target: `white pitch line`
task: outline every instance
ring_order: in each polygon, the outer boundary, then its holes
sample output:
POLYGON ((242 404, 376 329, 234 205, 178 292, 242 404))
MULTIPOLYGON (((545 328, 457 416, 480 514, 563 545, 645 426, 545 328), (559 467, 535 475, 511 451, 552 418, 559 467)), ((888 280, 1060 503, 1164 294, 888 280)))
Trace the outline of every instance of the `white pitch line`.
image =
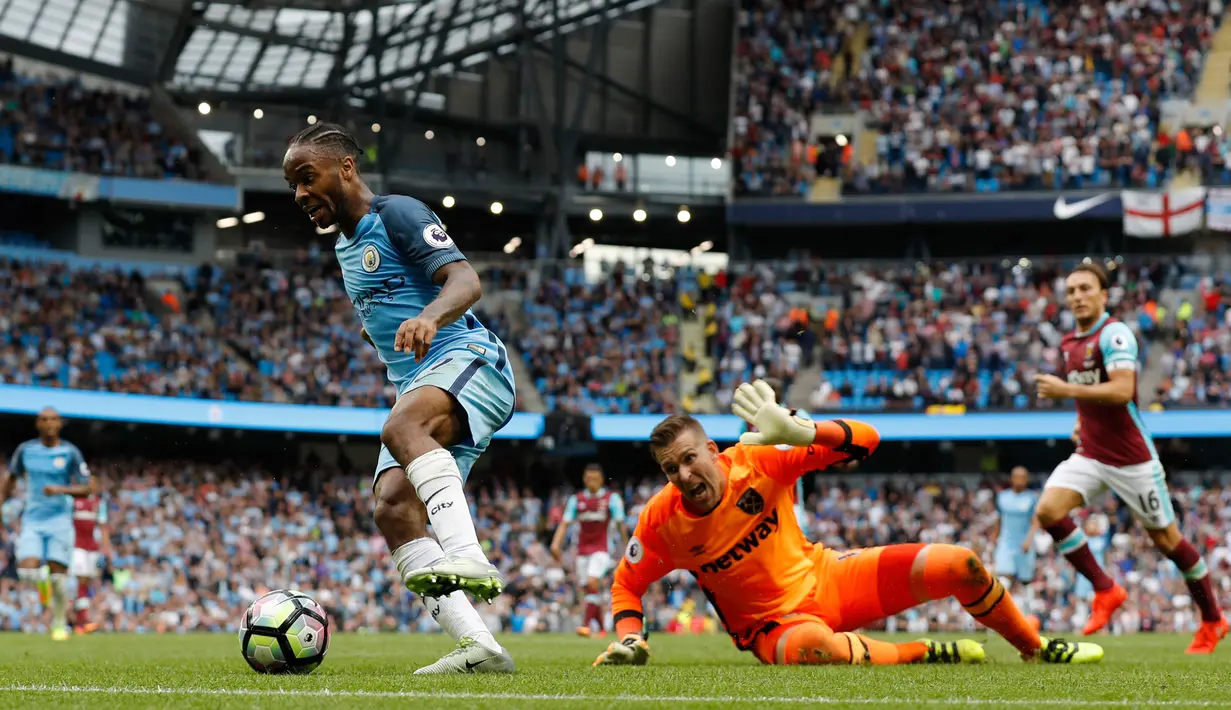
POLYGON ((899 697, 865 698, 787 696, 683 696, 548 694, 420 691, 394 691, 279 689, 253 689, 138 687, 134 688, 56 685, 27 685, 18 684, 0 686, 0 693, 16 692, 117 695, 174 695, 252 697, 306 697, 418 699, 501 700, 527 700, 547 702, 673 703, 688 702, 729 704, 795 704, 840 703, 863 705, 888 704, 901 707, 920 706, 1048 706, 1071 707, 1231 708, 1231 701, 1160 700, 1154 699, 1085 700, 1081 699, 998 699, 965 697, 908 699, 899 697))

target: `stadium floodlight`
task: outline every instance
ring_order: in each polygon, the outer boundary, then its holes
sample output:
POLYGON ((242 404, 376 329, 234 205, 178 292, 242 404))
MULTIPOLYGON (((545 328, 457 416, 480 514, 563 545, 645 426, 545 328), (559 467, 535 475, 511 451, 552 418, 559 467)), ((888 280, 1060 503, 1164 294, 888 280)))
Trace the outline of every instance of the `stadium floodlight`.
POLYGON ((429 129, 424 132, 424 138, 429 141, 433 140, 435 136, 433 131, 429 129))
POLYGON ((499 201, 495 201, 491 203, 490 208, 491 213, 497 215, 501 214, 504 208, 503 204, 499 201))
POLYGON ((623 161, 623 157, 622 153, 615 152, 612 157, 614 162, 618 163, 623 161))
POLYGON ((263 110, 261 108, 257 108, 253 110, 253 117, 258 120, 263 118, 264 114, 263 110))
POLYGON ((220 229, 224 229, 233 227, 239 224, 239 219, 235 217, 225 217, 217 220, 216 223, 216 227, 220 229))
POLYGON ((211 107, 209 103, 204 101, 199 103, 198 110, 201 115, 208 115, 211 111, 211 107))
POLYGON ((307 123, 310 125, 315 125, 317 122, 317 117, 314 115, 309 115, 307 118, 307 123))
POLYGON ((522 241, 520 237, 514 236, 506 244, 503 249, 504 253, 511 254, 521 245, 522 241))
POLYGON ((691 214, 689 210, 686 206, 681 206, 677 214, 677 220, 681 223, 685 223, 689 222, 691 218, 691 214))
POLYGON ((598 222, 602 220, 603 216, 603 212, 597 208, 592 208, 589 213, 589 217, 591 221, 598 222))
POLYGON ((633 219, 637 222, 643 222, 647 217, 647 212, 642 208, 636 208, 633 213, 633 219))
POLYGON ((252 224, 260 222, 264 220, 266 215, 261 211, 255 211, 243 215, 242 220, 245 224, 252 224))
POLYGON ((442 200, 442 206, 446 208, 450 208, 454 207, 455 203, 454 197, 450 195, 445 195, 442 200))
POLYGON ((480 147, 481 147, 485 146, 486 142, 485 138, 481 136, 476 139, 476 145, 480 147))
POLYGON ((722 167, 722 160, 716 157, 711 160, 711 167, 715 170, 720 170, 722 167))
POLYGON ((371 127, 372 132, 377 133, 381 132, 381 125, 378 123, 373 123, 371 127))
POLYGON ((665 162, 668 167, 674 167, 676 164, 676 159, 673 155, 669 155, 665 157, 665 162))

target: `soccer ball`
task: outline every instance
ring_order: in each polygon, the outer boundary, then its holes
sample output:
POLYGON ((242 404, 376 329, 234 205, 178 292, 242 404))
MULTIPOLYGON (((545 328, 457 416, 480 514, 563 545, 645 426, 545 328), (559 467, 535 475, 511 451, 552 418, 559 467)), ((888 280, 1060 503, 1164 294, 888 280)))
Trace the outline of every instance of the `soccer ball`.
POLYGON ((327 614, 315 600, 299 591, 291 590, 275 590, 259 598, 247 609, 241 620, 239 632, 242 654, 251 668, 260 673, 286 673, 309 674, 320 665, 328 649, 329 629, 327 614))

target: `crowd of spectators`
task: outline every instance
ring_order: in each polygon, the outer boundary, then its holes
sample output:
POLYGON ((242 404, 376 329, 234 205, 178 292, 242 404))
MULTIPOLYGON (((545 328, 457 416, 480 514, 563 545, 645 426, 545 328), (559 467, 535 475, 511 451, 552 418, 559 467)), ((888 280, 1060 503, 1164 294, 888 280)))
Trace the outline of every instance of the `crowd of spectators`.
MULTIPOLYGON (((820 362, 822 379, 797 394, 793 404, 810 410, 920 409, 937 403, 996 409, 1050 406, 1030 396, 1034 374, 1060 371, 1059 342, 1075 325, 1063 301, 1063 277, 1075 262, 978 261, 878 264, 803 260, 738 264, 720 272, 614 263, 588 276, 583 266, 478 265, 490 291, 477 315, 520 356, 529 375, 521 393, 536 389, 547 411, 593 414, 726 410, 738 383, 756 378, 776 379, 789 392, 799 372, 820 362), (703 336, 682 336, 689 322, 699 324, 703 336)), ((220 399, 385 408, 397 398, 376 351, 364 342, 334 258, 315 247, 277 261, 249 254, 232 265, 161 274, 0 258, 0 378, 11 383, 220 399), (179 286, 159 300, 148 279, 179 286)), ((1110 311, 1137 332, 1142 356, 1161 343, 1166 380, 1157 391, 1141 392, 1142 403, 1221 404, 1230 400, 1224 375, 1231 334, 1226 284, 1181 260, 1151 258, 1107 263, 1111 277, 1110 311), (1202 295, 1170 313, 1158 299, 1166 288, 1202 295)))
MULTIPOLYGON (((1030 397, 1034 374, 1061 372, 1059 345, 1064 335, 1075 328, 1074 318, 1064 305, 1064 279, 1072 263, 1025 263, 1000 261, 856 268, 830 267, 821 269, 820 287, 841 296, 823 330, 820 344, 826 371, 809 404, 814 408, 893 408, 916 409, 936 404, 962 405, 971 409, 1050 406, 1053 402, 1030 397)), ((1190 270, 1180 261, 1110 262, 1109 311, 1137 332, 1142 363, 1152 343, 1173 333, 1185 313, 1168 314, 1156 301, 1162 288, 1185 285, 1190 270)))
POLYGON ((1158 186, 1178 165, 1197 167, 1216 179, 1224 178, 1227 138, 1218 131, 1160 133, 1160 102, 1172 97, 1188 98, 1198 80, 1205 52, 1222 19, 1223 0, 1168 4, 1157 0, 981 2, 970 0, 890 0, 843 3, 754 0, 740 14, 734 144, 739 189, 747 194, 798 195, 806 192, 814 175, 840 177, 851 192, 972 191, 1158 186), (815 114, 861 110, 876 136, 874 157, 853 145, 812 134, 811 121, 815 114))
MULTIPOLYGON (((325 469, 272 472, 254 465, 118 460, 93 463, 109 502, 111 557, 92 612, 105 631, 160 632, 233 630, 245 606, 269 588, 295 587, 325 604, 337 629, 348 631, 436 631, 430 615, 400 583, 386 546, 372 524, 373 499, 367 474, 325 469)), ((996 517, 993 486, 977 477, 952 477, 942 482, 903 475, 875 485, 859 476, 821 480, 799 508, 808 538, 838 550, 914 541, 968 545, 990 561, 996 517)), ((573 630, 582 616, 570 559, 554 561, 547 546, 570 491, 555 489, 544 497, 507 481, 472 491, 472 506, 482 544, 509 580, 509 592, 478 609, 491 629, 520 633, 573 630)), ((1110 496, 1096 502, 1086 530, 1107 541, 1106 566, 1130 591, 1130 599, 1112 624, 1113 632, 1145 630, 1188 631, 1196 624, 1182 579, 1110 496)), ((1199 543, 1222 595, 1231 602, 1231 488, 1193 479, 1174 489, 1185 535, 1199 543)), ((1089 588, 1078 582, 1071 567, 1051 551, 1050 537, 1039 535, 1037 583, 1018 601, 1043 618, 1048 631, 1066 633, 1081 627, 1088 612, 1089 588)), ((14 531, 0 529, 0 629, 44 630, 47 622, 34 590, 18 586, 13 561, 14 531)), ((706 610, 706 601, 689 573, 673 573, 646 594, 646 616, 652 629, 668 629, 682 609, 706 610)), ((889 627, 919 633, 935 630, 974 630, 975 622, 952 601, 941 601, 901 616, 889 627)), ((656 478, 615 485, 627 500, 630 530, 647 499, 662 482, 656 478)))
POLYGON ((558 409, 586 414, 613 413, 661 413, 675 410, 677 395, 679 319, 676 278, 643 280, 623 264, 612 264, 601 279, 587 279, 581 268, 565 268, 558 278, 543 279, 536 290, 525 297, 524 308, 528 323, 516 341, 549 410, 558 409))
POLYGON ((200 148, 158 121, 151 114, 148 96, 139 93, 87 87, 80 79, 49 75, 43 77, 16 71, 12 59, 0 57, 0 164, 13 164, 39 168, 114 176, 156 179, 172 178, 205 179, 199 152, 200 148))
POLYGON ((1231 370, 1231 284, 1221 278, 1205 277, 1199 289, 1205 317, 1177 318, 1180 326, 1172 338, 1162 343, 1163 350, 1160 364, 1166 376, 1158 388, 1157 399, 1170 405, 1210 407, 1231 407, 1231 382, 1225 374, 1231 370))

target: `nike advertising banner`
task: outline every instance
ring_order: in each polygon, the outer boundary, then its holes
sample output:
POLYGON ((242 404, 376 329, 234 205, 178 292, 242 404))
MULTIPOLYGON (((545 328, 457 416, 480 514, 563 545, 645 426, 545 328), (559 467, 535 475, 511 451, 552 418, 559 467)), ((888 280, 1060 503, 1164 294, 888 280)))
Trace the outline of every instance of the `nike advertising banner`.
POLYGON ((1121 217, 1121 196, 1118 190, 1094 190, 1096 191, 917 194, 873 196, 845 195, 838 202, 812 203, 793 199, 739 198, 727 204, 727 220, 733 224, 750 226, 867 225, 1018 222, 1046 223, 1058 220, 1090 220, 1119 221, 1121 217))
POLYGON ((1231 189, 1225 188, 1210 188, 1208 192, 1206 204, 1206 225, 1209 230, 1231 232, 1231 189))
POLYGON ((1167 237, 1185 234, 1201 229, 1203 221, 1206 191, 1203 187, 1170 189, 1164 192, 1124 191, 1120 194, 1123 205, 1124 231, 1125 235, 1149 238, 1167 237))

